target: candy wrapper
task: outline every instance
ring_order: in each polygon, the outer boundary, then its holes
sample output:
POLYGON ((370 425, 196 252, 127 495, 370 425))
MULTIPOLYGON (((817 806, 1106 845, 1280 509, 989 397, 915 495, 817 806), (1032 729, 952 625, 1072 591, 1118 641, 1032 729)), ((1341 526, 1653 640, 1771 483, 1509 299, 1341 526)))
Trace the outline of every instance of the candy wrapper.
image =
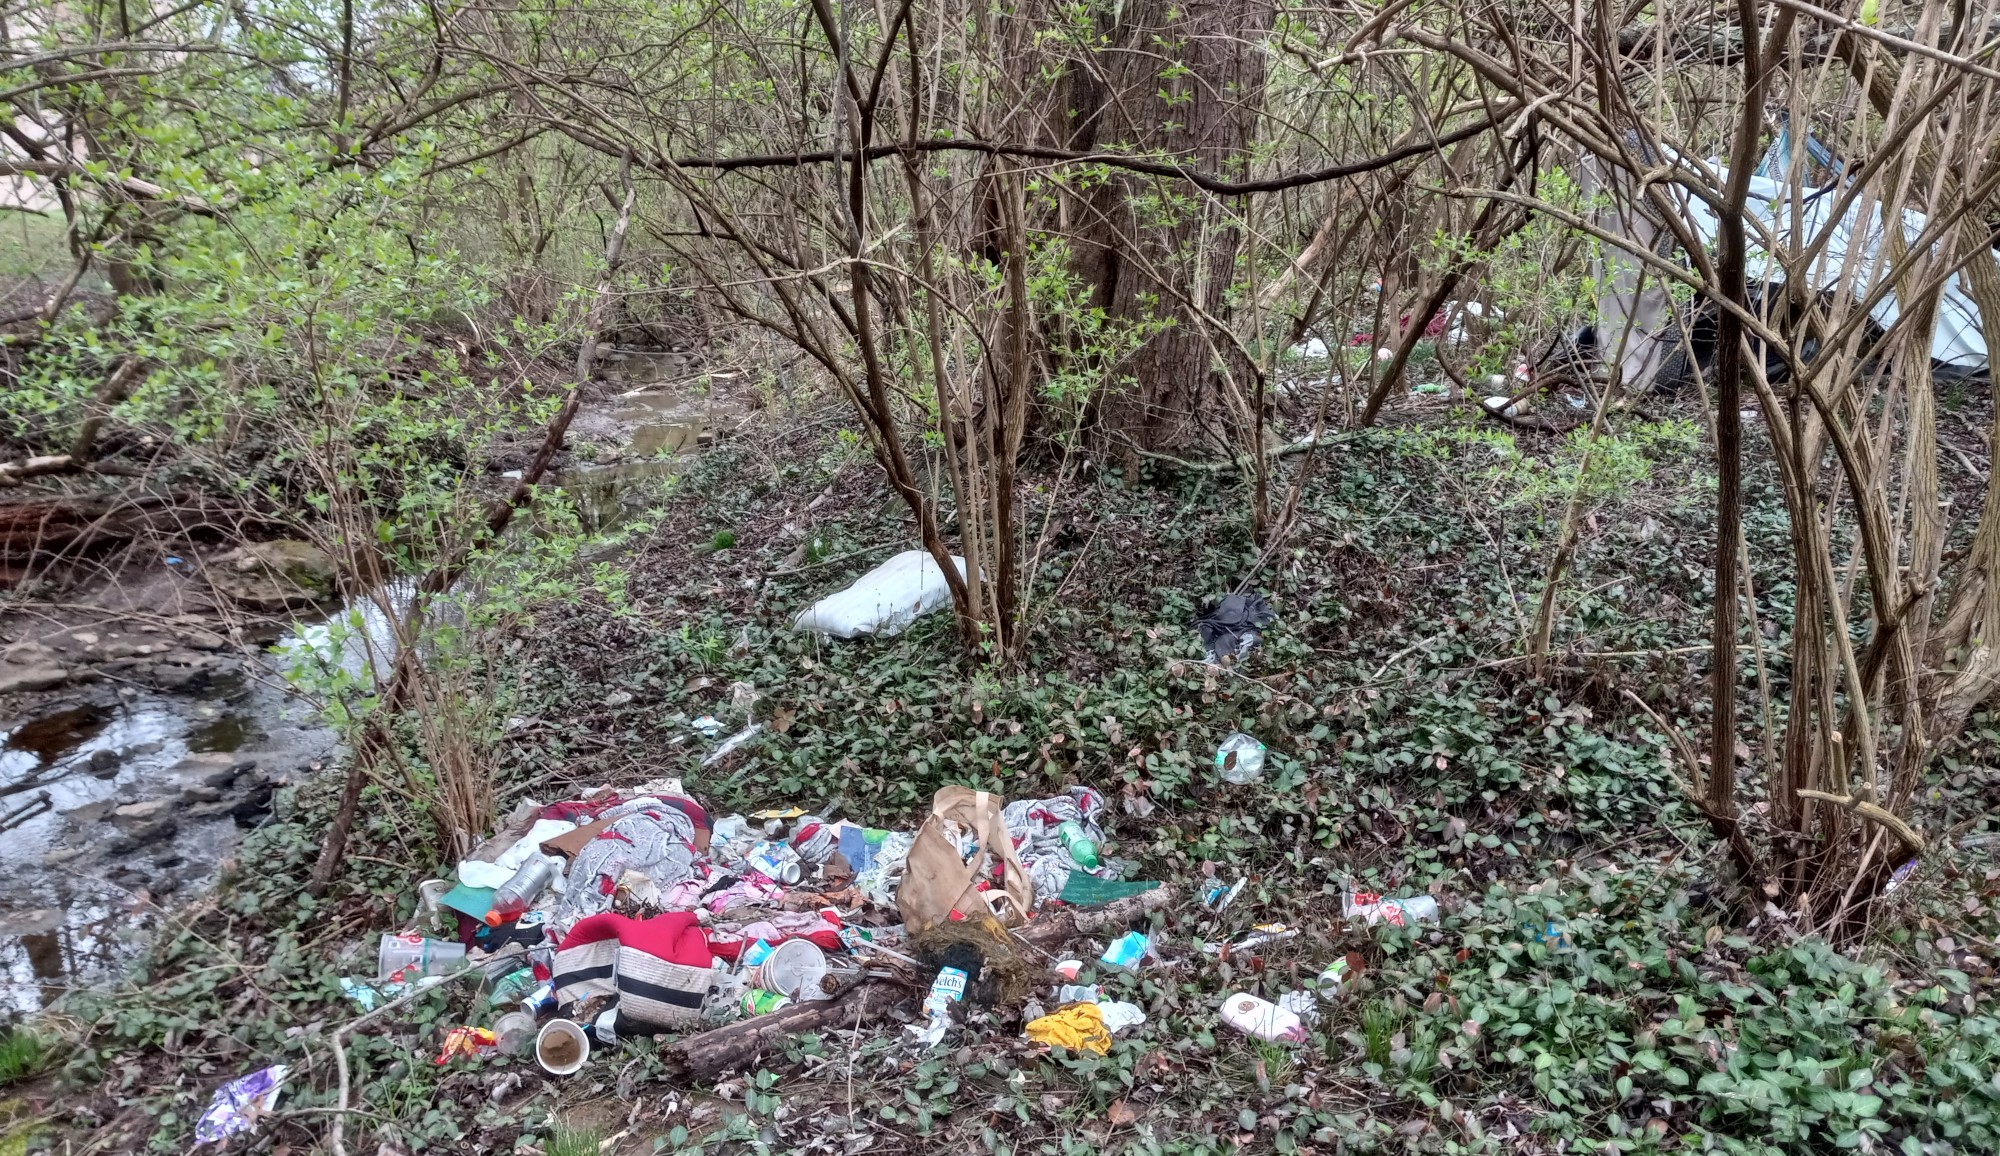
POLYGON ((197 1143, 214 1143, 253 1129, 261 1117, 273 1110, 289 1070, 288 1065, 279 1064, 256 1071, 232 1081, 218 1089, 209 1107, 197 1123, 195 1132, 197 1143))

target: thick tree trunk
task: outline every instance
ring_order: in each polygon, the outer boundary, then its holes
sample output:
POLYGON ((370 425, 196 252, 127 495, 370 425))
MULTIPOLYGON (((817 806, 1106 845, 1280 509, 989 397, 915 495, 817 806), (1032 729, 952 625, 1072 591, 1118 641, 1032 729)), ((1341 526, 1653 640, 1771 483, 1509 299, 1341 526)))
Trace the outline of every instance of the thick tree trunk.
MULTIPOLYGON (((1240 242, 1239 231, 1222 205, 1183 186, 1122 177, 1101 183, 1076 209, 1077 269, 1093 288, 1097 303, 1121 320, 1163 324, 1138 353, 1131 367, 1132 385, 1105 404, 1106 426, 1129 467, 1140 450, 1231 444, 1224 407, 1216 404, 1216 360, 1198 312, 1223 319, 1240 242)), ((1071 147, 1164 155, 1209 171, 1241 175, 1254 139, 1265 77, 1260 42, 1273 16, 1267 0, 1128 0, 1107 32, 1111 46, 1099 52, 1090 75, 1079 69, 1073 78, 1071 147)))

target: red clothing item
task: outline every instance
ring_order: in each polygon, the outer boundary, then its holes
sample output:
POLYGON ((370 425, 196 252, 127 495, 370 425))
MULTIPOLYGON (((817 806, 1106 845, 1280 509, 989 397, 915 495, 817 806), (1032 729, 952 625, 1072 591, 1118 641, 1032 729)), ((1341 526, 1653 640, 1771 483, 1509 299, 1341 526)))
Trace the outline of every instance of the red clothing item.
POLYGON ((711 958, 707 934, 698 924, 693 912, 669 912, 647 919, 637 919, 612 913, 606 913, 579 919, 558 947, 558 953, 605 940, 615 940, 621 945, 670 962, 705 968, 709 966, 711 958))

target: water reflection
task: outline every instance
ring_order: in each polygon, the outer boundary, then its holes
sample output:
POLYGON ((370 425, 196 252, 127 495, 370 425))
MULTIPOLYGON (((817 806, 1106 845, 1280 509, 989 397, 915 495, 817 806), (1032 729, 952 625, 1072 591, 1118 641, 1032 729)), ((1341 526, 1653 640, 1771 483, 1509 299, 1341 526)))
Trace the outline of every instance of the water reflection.
POLYGON ((333 739, 274 687, 238 675, 217 679, 201 700, 127 688, 125 698, 103 683, 68 693, 70 700, 13 725, 0 724, 0 815, 9 815, 0 843, 0 1016, 46 1006, 72 986, 115 974, 144 941, 164 896, 203 887, 242 835, 229 806, 258 776, 289 777, 299 764, 327 753, 333 739), (244 763, 255 764, 255 772, 225 792, 209 786, 202 779, 244 763), (157 800, 169 803, 137 823, 113 814, 120 806, 157 800), (44 794, 49 803, 35 812, 24 806, 44 794))

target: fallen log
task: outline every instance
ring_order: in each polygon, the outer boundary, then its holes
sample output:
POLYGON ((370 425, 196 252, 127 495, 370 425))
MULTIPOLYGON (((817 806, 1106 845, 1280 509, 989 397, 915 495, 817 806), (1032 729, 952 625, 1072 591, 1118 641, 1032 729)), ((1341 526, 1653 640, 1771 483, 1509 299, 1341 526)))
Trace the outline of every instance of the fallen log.
POLYGON ((197 494, 142 494, 116 497, 76 497, 0 504, 0 558, 22 560, 62 553, 78 553, 122 543, 146 534, 161 534, 178 538, 217 539, 254 536, 257 531, 277 525, 235 505, 197 494))
POLYGON ((909 987, 889 979, 866 980, 833 1000, 801 1002, 784 1009, 683 1038, 663 1048, 660 1058, 677 1078, 690 1082, 710 1082, 728 1071, 749 1069, 764 1055, 781 1052, 785 1040, 810 1033, 869 1025, 886 1017, 895 1006, 914 994, 909 987))
MULTIPOLYGON (((761 1057, 781 1051, 785 1040, 809 1033, 867 1026, 886 1018, 899 1004, 917 994, 913 985, 886 978, 871 978, 831 1000, 800 1003, 774 1013, 753 1017, 678 1040, 662 1049, 660 1057, 677 1079, 688 1082, 710 1082, 729 1071, 750 1069, 761 1057)), ((1047 952, 1059 948, 1080 935, 1095 935, 1166 907, 1175 897, 1175 889, 1164 886, 1153 891, 1090 909, 1068 908, 1042 914, 1014 933, 1021 941, 1047 952)))

